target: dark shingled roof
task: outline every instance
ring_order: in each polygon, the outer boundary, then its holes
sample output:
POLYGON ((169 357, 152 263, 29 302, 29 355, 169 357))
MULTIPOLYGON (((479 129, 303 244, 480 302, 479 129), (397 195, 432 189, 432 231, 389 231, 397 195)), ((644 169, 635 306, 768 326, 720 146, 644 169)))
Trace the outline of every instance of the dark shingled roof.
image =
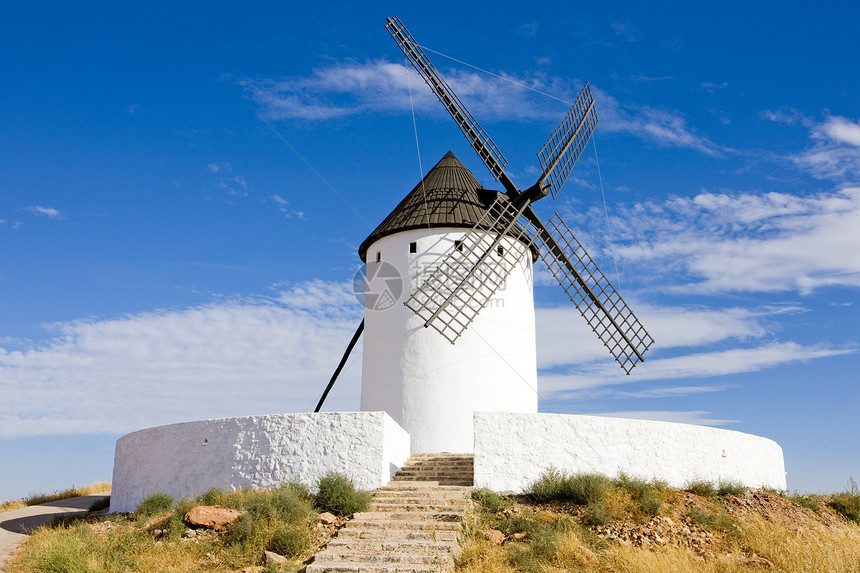
POLYGON ((474 176, 450 150, 446 155, 435 165, 419 183, 363 242, 359 248, 359 257, 366 262, 366 253, 369 246, 381 238, 396 233, 414 229, 433 227, 473 228, 500 193, 484 189, 474 176))

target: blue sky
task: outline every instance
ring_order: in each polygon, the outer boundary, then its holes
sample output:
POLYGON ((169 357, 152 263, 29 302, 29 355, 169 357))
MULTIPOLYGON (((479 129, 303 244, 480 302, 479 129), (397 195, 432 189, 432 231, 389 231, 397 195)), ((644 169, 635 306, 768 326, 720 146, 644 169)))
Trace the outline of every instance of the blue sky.
MULTIPOLYGON (((383 29, 386 16, 399 16, 509 160, 508 173, 521 187, 534 183, 538 163, 534 155, 563 117, 585 80, 591 82, 601 123, 560 197, 536 204, 540 216, 560 212, 657 340, 645 363, 625 378, 543 270, 536 274, 541 410, 694 422, 763 435, 783 445, 790 490, 837 491, 859 475, 858 414, 860 243, 860 76, 856 75, 858 7, 845 1, 810 8, 785 2, 521 4, 435 2, 411 6, 316 3, 243 6, 224 4, 6 4, 0 5, 0 473, 0 500, 110 478, 114 440, 124 433, 159 424, 213 417, 311 410, 363 312, 350 291, 360 242, 450 148, 489 188, 499 188, 383 29)), ((357 410, 361 357, 355 355, 325 408, 357 410)))

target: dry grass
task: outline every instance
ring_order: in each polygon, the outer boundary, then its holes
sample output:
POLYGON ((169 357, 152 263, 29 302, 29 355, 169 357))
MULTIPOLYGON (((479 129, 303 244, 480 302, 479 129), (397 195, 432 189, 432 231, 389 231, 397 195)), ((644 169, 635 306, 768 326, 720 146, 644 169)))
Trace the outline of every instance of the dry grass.
MULTIPOLYGON (((509 518, 481 514, 482 521, 473 525, 472 532, 495 526, 509 536, 504 545, 496 546, 473 534, 465 539, 463 558, 458 570, 467 573, 501 573, 520 571, 547 573, 576 572, 605 573, 749 573, 760 569, 789 573, 860 573, 860 526, 834 515, 816 515, 784 499, 753 492, 744 494, 730 502, 716 496, 696 496, 675 490, 664 490, 661 518, 665 524, 668 515, 680 529, 684 520, 711 533, 711 544, 695 550, 678 542, 639 544, 599 537, 596 532, 604 530, 590 522, 588 508, 573 509, 563 504, 536 504, 521 500, 509 518), (524 540, 516 541, 510 536, 515 530, 529 532, 524 540), (766 501, 766 507, 754 510, 756 499, 766 501), (755 562, 762 559, 768 560, 773 566, 755 562)), ((617 485, 607 490, 601 503, 616 525, 620 523, 637 524, 646 519, 636 494, 617 485)))
POLYGON ((313 506, 315 500, 303 485, 289 483, 273 489, 247 489, 231 492, 213 489, 194 499, 173 500, 165 494, 155 494, 146 498, 132 514, 92 515, 84 519, 64 520, 39 529, 25 542, 23 550, 7 566, 7 573, 129 573, 133 572, 194 573, 226 573, 262 565, 264 550, 273 551, 286 557, 287 561, 283 566, 266 568, 270 573, 296 571, 303 567, 302 562, 319 550, 319 544, 327 542, 330 531, 316 529, 318 515, 313 506), (240 518, 223 530, 189 530, 184 521, 185 514, 195 506, 217 504, 240 511, 240 518))
POLYGON ((772 561, 778 570, 802 573, 839 573, 860 572, 860 526, 848 523, 842 523, 829 527, 818 525, 795 529, 767 521, 756 515, 751 515, 742 522, 743 543, 751 551, 772 561))
POLYGON ((49 494, 35 494, 23 499, 0 502, 0 512, 9 511, 29 506, 76 497, 101 493, 110 493, 111 489, 111 484, 106 482, 99 482, 88 486, 82 487, 74 487, 49 494))

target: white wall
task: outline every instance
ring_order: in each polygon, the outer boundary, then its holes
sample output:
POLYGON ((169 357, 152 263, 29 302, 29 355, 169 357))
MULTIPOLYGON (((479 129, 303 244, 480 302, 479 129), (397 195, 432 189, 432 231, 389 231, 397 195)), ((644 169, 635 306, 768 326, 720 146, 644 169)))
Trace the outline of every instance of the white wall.
MULTIPOLYGON (((454 241, 462 238, 467 230, 434 228, 408 231, 385 237, 371 245, 367 251, 368 275, 372 275, 378 251, 383 262, 394 264, 406 282, 402 297, 390 309, 365 311, 361 405, 363 411, 384 410, 412 435, 412 452, 471 452, 473 447, 473 412, 478 411, 537 412, 537 378, 534 312, 532 289, 532 264, 530 253, 517 262, 504 285, 453 345, 433 328, 423 328, 424 321, 403 304, 414 288, 420 286, 441 258, 453 250, 454 241), (417 253, 409 254, 409 242, 417 242, 417 253)), ((506 253, 512 253, 513 239, 505 238, 506 253)), ((372 290, 379 292, 383 285, 371 282, 372 290)))
POLYGON ((497 413, 475 413, 475 486, 500 491, 521 491, 540 477, 541 473, 550 466, 569 472, 595 472, 613 476, 623 472, 633 476, 665 480, 673 487, 682 487, 692 480, 737 480, 750 487, 786 488, 783 454, 779 445, 772 440, 734 431, 677 423, 576 415, 497 413))
POLYGON ((409 435, 383 412, 354 412, 253 416, 189 422, 146 429, 120 437, 116 445, 111 500, 111 511, 131 511, 146 497, 154 493, 166 493, 176 498, 197 496, 214 486, 230 490, 245 487, 273 487, 293 479, 313 487, 317 480, 330 471, 338 471, 351 477, 360 489, 374 489, 386 484, 409 456, 409 435))

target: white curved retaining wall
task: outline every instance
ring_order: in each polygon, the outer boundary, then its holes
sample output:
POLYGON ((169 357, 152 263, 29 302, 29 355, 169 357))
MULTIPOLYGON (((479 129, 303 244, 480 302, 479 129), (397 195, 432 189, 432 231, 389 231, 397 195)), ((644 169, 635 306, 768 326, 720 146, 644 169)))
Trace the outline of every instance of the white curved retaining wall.
MULTIPOLYGON (((454 249, 454 241, 464 238, 466 229, 435 228, 407 231, 384 237, 369 246, 367 253, 367 275, 372 278, 378 252, 382 260, 395 266, 406 283, 400 300, 385 310, 365 310, 361 399, 361 411, 386 411, 411 435, 413 452, 451 452, 464 453, 473 451, 473 415, 475 411, 537 412, 537 373, 531 256, 527 254, 516 264, 502 287, 453 345, 434 329, 424 327, 424 320, 403 304, 414 289, 421 285, 442 258, 454 249), (416 242, 416 253, 409 253, 410 242, 416 242)), ((372 292, 382 292, 384 279, 378 278, 370 282, 372 292)), ((507 254, 512 252, 513 238, 505 237, 502 243, 507 254)))
POLYGON ((620 471, 632 476, 665 480, 673 487, 683 487, 692 480, 736 480, 749 487, 769 487, 782 490, 786 489, 783 453, 779 445, 772 440, 735 431, 678 423, 576 415, 499 413, 481 412, 475 414, 475 486, 500 491, 522 491, 537 479, 550 466, 572 473, 595 472, 615 477, 620 471))
POLYGON ((374 489, 386 484, 410 455, 410 436, 383 412, 356 412, 271 415, 229 418, 182 423, 151 428, 125 435, 116 442, 110 511, 131 512, 144 498, 154 493, 166 493, 177 499, 196 496, 213 487, 236 489, 244 487, 273 487, 291 480, 296 480, 312 487, 320 477, 331 471, 338 471, 351 477, 359 489, 374 489))

